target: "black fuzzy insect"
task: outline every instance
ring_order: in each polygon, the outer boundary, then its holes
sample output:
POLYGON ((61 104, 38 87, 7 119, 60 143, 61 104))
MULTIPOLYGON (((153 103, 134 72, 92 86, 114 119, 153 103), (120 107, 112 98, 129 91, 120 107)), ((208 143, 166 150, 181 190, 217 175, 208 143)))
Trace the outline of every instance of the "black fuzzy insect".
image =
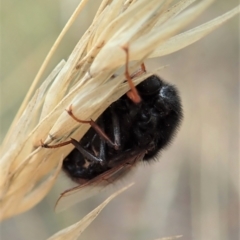
POLYGON ((103 178, 108 181, 112 181, 118 178, 130 170, 133 165, 140 161, 150 161, 165 147, 169 144, 174 136, 182 118, 182 110, 180 98, 177 89, 173 86, 165 82, 156 75, 152 75, 142 82, 136 88, 141 98, 140 103, 135 103, 125 94, 118 100, 110 105, 97 120, 96 124, 100 132, 91 127, 79 142, 73 139, 71 140, 75 147, 69 155, 63 160, 63 169, 75 182, 82 183, 98 178, 99 182, 103 178), (108 138, 107 140, 103 135, 104 133, 108 138))
MULTIPOLYGON (((79 185, 62 193, 56 204, 57 210, 63 210, 79 201, 87 198, 99 191, 106 186, 122 177, 126 174, 139 162, 144 161, 149 162, 165 147, 169 144, 174 136, 182 118, 182 112, 181 101, 177 89, 173 86, 165 82, 156 75, 152 75, 146 79, 136 87, 134 85, 128 70, 129 55, 128 48, 122 48, 126 53, 126 63, 125 76, 129 84, 131 90, 109 106, 94 123, 93 119, 89 121, 79 119, 75 116, 71 107, 67 112, 72 118, 81 123, 87 123, 92 126, 79 142, 74 139, 55 145, 49 145, 42 143, 42 147, 49 148, 56 148, 64 146, 72 143, 75 147, 68 156, 66 156, 63 162, 63 169, 70 178, 79 185)), ((133 74, 136 76, 146 71, 143 63, 140 72, 133 74)))

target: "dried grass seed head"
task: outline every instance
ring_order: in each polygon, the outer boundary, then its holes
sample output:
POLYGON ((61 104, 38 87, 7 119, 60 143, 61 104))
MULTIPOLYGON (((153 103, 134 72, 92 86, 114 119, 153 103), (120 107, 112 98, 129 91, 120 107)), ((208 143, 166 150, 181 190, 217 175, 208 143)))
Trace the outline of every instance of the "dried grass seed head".
MULTIPOLYGON (((90 126, 79 124, 68 116, 65 109, 72 105, 75 114, 83 119, 96 119, 112 102, 116 100, 127 91, 129 87, 124 81, 124 72, 115 77, 110 77, 125 64, 126 57, 122 47, 129 47, 130 61, 136 61, 130 70, 135 71, 146 58, 166 55, 178 50, 200 39, 239 12, 239 6, 225 14, 207 23, 186 32, 178 34, 186 25, 190 23, 211 4, 212 0, 195 1, 191 0, 182 0, 173 5, 171 0, 144 0, 132 1, 114 0, 112 1, 103 1, 90 27, 79 41, 67 61, 61 61, 39 88, 27 105, 24 111, 12 128, 2 147, 2 157, 0 163, 1 179, 0 183, 1 209, 1 218, 7 218, 28 210, 40 201, 51 188, 61 168, 61 162, 74 146, 68 146, 51 151, 39 147, 41 139, 48 143, 57 143, 71 137, 80 139, 90 126), (194 6, 189 7, 193 2, 198 2, 194 6)), ((148 74, 133 79, 135 83, 142 81, 148 74)))

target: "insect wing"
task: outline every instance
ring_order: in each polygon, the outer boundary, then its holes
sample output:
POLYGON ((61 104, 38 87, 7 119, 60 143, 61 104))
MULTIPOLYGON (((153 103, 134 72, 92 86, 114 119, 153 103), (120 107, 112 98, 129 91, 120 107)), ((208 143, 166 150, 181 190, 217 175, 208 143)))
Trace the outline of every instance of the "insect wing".
POLYGON ((121 178, 129 172, 136 163, 142 160, 144 155, 143 153, 140 154, 136 156, 133 156, 129 159, 123 160, 125 161, 121 163, 107 171, 92 179, 83 184, 67 190, 61 194, 55 206, 55 212, 59 212, 63 211, 81 201, 83 201, 97 194, 106 189, 106 187, 110 185, 114 182, 121 178))

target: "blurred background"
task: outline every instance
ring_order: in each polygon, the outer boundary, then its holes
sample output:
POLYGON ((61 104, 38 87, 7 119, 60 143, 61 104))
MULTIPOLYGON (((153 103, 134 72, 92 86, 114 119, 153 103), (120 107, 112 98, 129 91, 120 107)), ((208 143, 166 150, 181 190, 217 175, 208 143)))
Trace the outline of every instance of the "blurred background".
MULTIPOLYGON (((183 235, 182 239, 187 240, 193 239, 202 240, 235 240, 240 239, 239 226, 239 187, 239 71, 239 19, 238 15, 202 40, 178 52, 163 58, 150 60, 145 63, 150 71, 163 65, 170 65, 159 73, 165 80, 176 85, 181 93, 184 110, 184 120, 176 139, 168 149, 162 152, 161 157, 158 162, 145 166, 139 166, 135 172, 119 185, 123 186, 128 183, 134 181, 136 185, 112 201, 82 235, 81 239, 102 239, 109 240, 136 239, 143 240, 178 235, 183 235)), ((1 142, 6 133, 41 64, 58 35, 79 2, 78 0, 55 0, 49 1, 10 0, 1 2, 1 113, 1 142)), ((54 204, 63 188, 63 176, 44 200, 30 211, 5 221, 1 225, 0 233, 1 239, 37 240, 45 239, 60 230, 78 221, 110 195, 110 190, 79 204, 60 214, 54 214, 54 204)), ((92 19, 100 1, 91 0, 84 11, 65 38, 58 51, 58 55, 52 60, 45 76, 62 58, 66 59, 92 19)), ((199 18, 189 28, 193 27, 212 19, 240 4, 238 0, 218 0, 199 18)))

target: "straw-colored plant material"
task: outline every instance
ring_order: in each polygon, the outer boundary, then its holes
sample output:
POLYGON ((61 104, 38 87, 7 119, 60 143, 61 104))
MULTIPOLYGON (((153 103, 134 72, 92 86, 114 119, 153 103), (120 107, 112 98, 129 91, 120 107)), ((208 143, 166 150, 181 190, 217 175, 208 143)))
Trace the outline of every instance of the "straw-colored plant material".
MULTIPOLYGON (((126 190, 134 184, 132 183, 127 186, 121 189, 113 194, 109 197, 101 204, 96 208, 84 217, 83 219, 76 223, 58 232, 49 238, 47 239, 50 240, 64 240, 66 239, 71 240, 75 240, 79 238, 83 232, 95 219, 105 207, 107 204, 124 191, 126 190)), ((182 237, 182 235, 179 235, 175 236, 161 238, 155 240, 172 240, 177 239, 182 237)))
POLYGON ((81 234, 91 223, 99 214, 108 203, 114 198, 133 185, 133 183, 132 183, 116 192, 109 197, 101 204, 96 208, 84 217, 83 219, 76 223, 60 231, 48 239, 51 240, 66 240, 64 239, 73 240, 78 239, 78 238, 81 234))
MULTIPOLYGON (((174 5, 171 0, 138 0, 134 1, 126 0, 104 0, 89 28, 79 41, 66 62, 62 61, 36 91, 26 105, 15 121, 3 144, 0 165, 0 176, 1 218, 7 218, 18 214, 31 208, 44 197, 51 187, 59 171, 61 162, 68 153, 74 148, 70 145, 52 150, 40 148, 40 141, 50 144, 61 142, 71 137, 79 139, 83 136, 89 127, 87 124, 79 124, 70 117, 65 111, 71 104, 75 115, 82 119, 96 119, 112 102, 116 100, 129 89, 128 84, 124 83, 124 71, 118 71, 126 63, 126 55, 122 48, 129 47, 130 61, 135 60, 134 65, 130 67, 131 72, 135 71, 146 58, 165 55, 178 50, 198 40, 238 13, 240 8, 236 8, 210 22, 183 33, 179 33, 211 4, 212 0, 197 1, 193 0, 180 0, 174 5), (189 6, 195 2, 194 6, 189 6)), ((135 83, 140 82, 151 73, 146 73, 134 79, 135 83)))

